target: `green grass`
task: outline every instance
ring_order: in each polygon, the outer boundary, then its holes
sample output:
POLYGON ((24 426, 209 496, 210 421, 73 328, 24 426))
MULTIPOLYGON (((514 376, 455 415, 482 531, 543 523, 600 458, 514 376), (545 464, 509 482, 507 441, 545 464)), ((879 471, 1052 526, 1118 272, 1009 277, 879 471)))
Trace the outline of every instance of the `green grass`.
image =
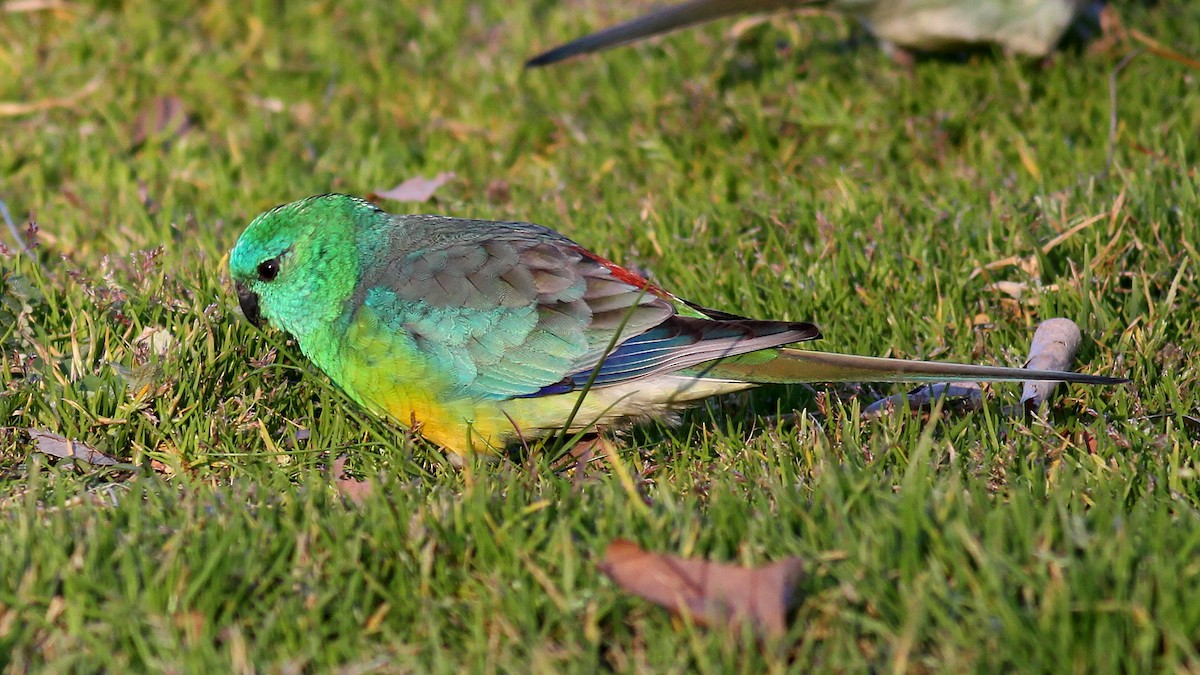
MULTIPOLYGON (((1199 409, 1197 270, 1200 266, 1200 71, 1145 52, 1119 74, 1117 133, 1109 172, 1109 73, 1136 42, 1097 54, 1071 48, 1042 65, 995 55, 918 62, 910 73, 870 46, 848 47, 845 21, 778 16, 733 40, 723 24, 537 72, 520 71, 525 56, 614 18, 595 3, 487 3, 416 9, 403 2, 197 3, 186 6, 130 0, 0 15, 0 103, 52 102, 99 82, 75 101, 0 118, 0 193, 20 225, 37 220, 37 262, 12 252, 1 257, 0 346, 8 377, 0 401, 0 657, 7 670, 568 670, 1182 671, 1200 669, 1200 472, 1193 416, 1199 409), (328 190, 363 194, 444 170, 458 173, 432 203, 388 208, 546 223, 607 256, 642 267, 685 298, 745 315, 818 321, 836 351, 1019 365, 1039 319, 1070 316, 1085 329, 1080 369, 1131 377, 1129 387, 1069 389, 1042 419, 1004 419, 1018 389, 1004 385, 983 411, 933 420, 899 415, 865 422, 857 412, 887 388, 767 388, 692 411, 679 428, 642 428, 621 441, 629 482, 609 466, 560 475, 546 461, 478 458, 456 472, 435 452, 356 408, 277 334, 274 345, 239 319, 222 260, 249 218, 276 204, 328 190), (693 627, 617 590, 595 567, 608 541, 622 536, 661 552, 756 564, 795 554, 812 562, 792 629, 781 644, 761 647, 749 636, 693 627), (126 463, 103 471, 56 463, 34 452, 22 429, 38 427, 80 440, 126 463), (327 466, 341 453, 380 485, 361 506, 339 499, 327 466), (139 134, 138 117, 165 96, 178 97, 191 128, 139 134), (997 280, 1029 284, 1019 302, 989 286, 997 280), (142 338, 150 328, 171 336, 164 353, 142 338), (1051 240, 1093 216, 1103 216, 1046 251, 1051 240), (975 269, 1013 256, 1021 260, 972 277, 975 269), (796 409, 810 411, 791 424, 772 420, 796 409)), ((1126 24, 1185 54, 1200 54, 1200 9, 1185 0, 1119 6, 1126 24)))

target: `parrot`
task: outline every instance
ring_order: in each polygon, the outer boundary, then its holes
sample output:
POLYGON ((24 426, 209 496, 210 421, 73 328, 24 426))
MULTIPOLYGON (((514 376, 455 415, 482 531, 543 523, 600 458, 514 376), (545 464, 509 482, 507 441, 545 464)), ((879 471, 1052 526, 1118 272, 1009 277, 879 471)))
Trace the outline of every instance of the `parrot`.
POLYGON ((709 397, 775 383, 828 382, 1058 381, 1110 385, 1126 381, 1109 376, 859 356, 786 347, 822 336, 814 323, 746 318, 686 301, 629 269, 592 252, 552 229, 531 223, 472 220, 436 215, 393 215, 358 197, 329 193, 285 204, 254 217, 229 253, 229 271, 243 315, 258 328, 266 324, 290 334, 303 354, 358 404, 460 457, 475 452, 493 452, 560 433, 623 427, 652 420, 675 421, 681 408, 709 397))
POLYGON ((545 52, 528 60, 525 67, 544 66, 575 56, 605 49, 685 27, 736 14, 806 7, 825 9, 858 19, 876 38, 893 47, 920 52, 947 52, 971 46, 994 45, 1015 53, 1033 57, 1045 57, 1054 49, 1069 26, 1084 15, 1093 0, 690 0, 657 10, 627 22, 601 30, 545 52))

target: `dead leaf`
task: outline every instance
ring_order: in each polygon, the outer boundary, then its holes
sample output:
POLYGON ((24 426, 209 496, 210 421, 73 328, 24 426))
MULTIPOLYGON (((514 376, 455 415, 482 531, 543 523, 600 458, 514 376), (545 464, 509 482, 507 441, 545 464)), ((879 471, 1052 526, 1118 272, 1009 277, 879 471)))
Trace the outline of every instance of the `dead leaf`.
POLYGON ((1028 284, 1022 282, 1004 281, 999 281, 985 286, 985 290, 997 291, 1005 294, 1019 301, 1025 293, 1029 290, 1028 284))
POLYGON ((335 460, 333 466, 333 475, 336 489, 343 496, 360 505, 371 494, 373 486, 370 481, 346 476, 344 472, 347 457, 343 455, 335 460))
POLYGON ((30 438, 35 444, 37 451, 54 457, 77 460, 100 466, 112 466, 120 463, 111 457, 84 444, 46 430, 31 428, 26 431, 30 438))
POLYGON ((920 412, 932 408, 941 398, 946 400, 945 408, 960 412, 978 409, 983 401, 983 391, 980 384, 975 382, 954 382, 952 383, 938 383, 922 386, 916 389, 877 400, 862 410, 862 416, 866 418, 880 417, 896 409, 903 409, 906 403, 909 409, 914 412, 920 412))
MULTIPOLYGON (((1070 370, 1082 340, 1080 330, 1074 322, 1065 318, 1053 318, 1042 322, 1038 327, 1033 337, 1026 368, 1036 370, 1045 370, 1066 371, 1070 370)), ((1060 383, 1059 381, 1029 381, 1024 383, 1021 401, 1026 410, 1037 410, 1060 383)))
POLYGON ((182 100, 176 96, 161 96, 150 101, 137 115, 131 127, 130 135, 133 147, 141 147, 147 140, 162 139, 163 145, 168 145, 170 141, 186 135, 193 128, 193 123, 186 111, 182 100))
POLYGON ((1081 431, 1081 437, 1086 448, 1089 454, 1094 455, 1096 454, 1098 445, 1096 437, 1085 429, 1081 431))
POLYGON ((618 539, 610 543, 599 568, 623 590, 653 602, 677 614, 686 613, 696 622, 705 625, 734 625, 747 622, 763 637, 778 637, 786 631, 786 615, 793 603, 793 592, 803 573, 803 561, 793 556, 761 567, 751 568, 699 559, 686 559, 648 552, 628 540, 618 539))
POLYGON ((397 201, 414 202, 425 202, 430 200, 437 189, 457 177, 454 172, 442 172, 431 179, 418 176, 404 181, 389 190, 374 193, 375 197, 397 201))
POLYGON ((486 188, 486 195, 489 202, 493 204, 508 204, 511 200, 511 193, 509 183, 501 179, 490 181, 486 188))
POLYGON ((151 459, 151 468, 155 471, 169 477, 174 475, 175 471, 168 465, 156 459, 151 459))
POLYGON ((160 356, 165 356, 175 342, 174 337, 168 329, 158 326, 147 326, 142 331, 133 341, 134 345, 144 348, 150 353, 160 356))

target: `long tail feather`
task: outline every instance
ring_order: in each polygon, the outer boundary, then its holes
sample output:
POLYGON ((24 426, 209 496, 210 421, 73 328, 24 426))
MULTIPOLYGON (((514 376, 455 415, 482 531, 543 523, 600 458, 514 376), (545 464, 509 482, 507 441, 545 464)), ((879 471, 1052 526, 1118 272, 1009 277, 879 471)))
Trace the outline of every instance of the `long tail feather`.
POLYGON ((598 31, 550 50, 530 59, 524 64, 527 68, 548 65, 571 57, 605 49, 688 26, 743 12, 774 10, 799 3, 785 0, 693 0, 676 5, 670 6, 622 24, 598 31))
POLYGON ((1122 378, 1055 371, 883 358, 782 348, 772 353, 759 352, 705 364, 698 374, 706 378, 737 380, 761 384, 811 382, 940 382, 963 381, 1057 381, 1101 385, 1118 384, 1129 381, 1122 378))

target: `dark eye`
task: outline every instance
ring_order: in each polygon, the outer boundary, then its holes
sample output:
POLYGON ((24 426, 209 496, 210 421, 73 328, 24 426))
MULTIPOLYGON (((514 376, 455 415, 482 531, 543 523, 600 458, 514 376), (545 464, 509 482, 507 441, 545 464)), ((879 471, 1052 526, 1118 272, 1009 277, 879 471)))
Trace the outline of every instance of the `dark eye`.
POLYGON ((270 259, 259 264, 257 268, 257 273, 260 280, 269 282, 277 277, 279 270, 279 263, 278 259, 270 259))

